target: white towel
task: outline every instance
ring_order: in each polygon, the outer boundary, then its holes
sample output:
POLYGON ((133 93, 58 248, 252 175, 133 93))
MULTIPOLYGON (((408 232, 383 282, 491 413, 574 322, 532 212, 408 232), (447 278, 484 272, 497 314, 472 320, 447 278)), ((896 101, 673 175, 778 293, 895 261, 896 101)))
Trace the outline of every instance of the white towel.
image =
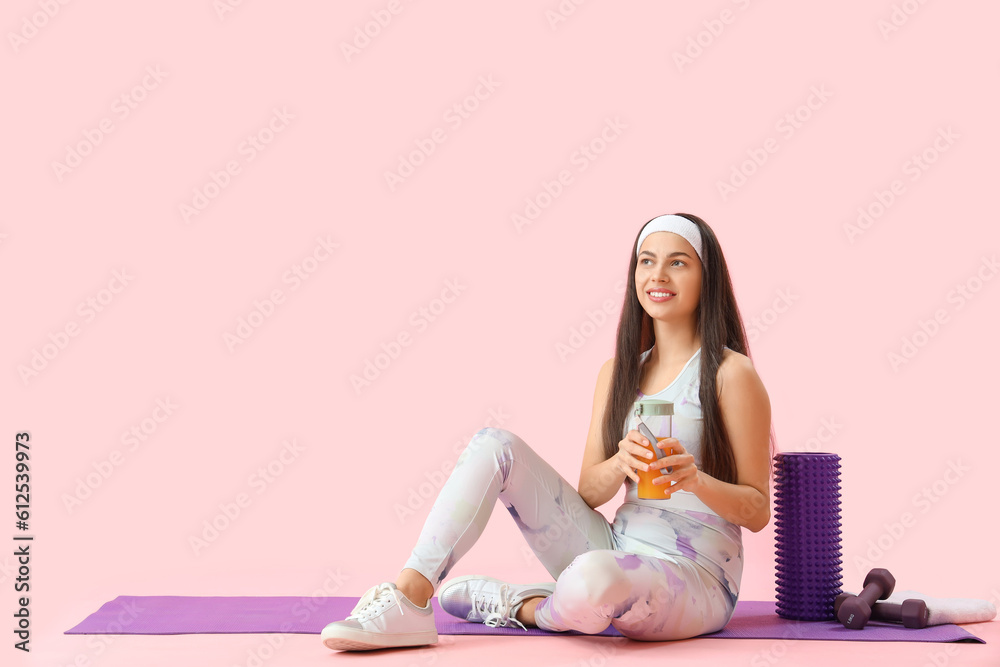
MULTIPOLYGON (((992 620, 996 617, 997 611, 993 602, 986 600, 971 598, 936 598, 911 590, 895 591, 883 602, 901 604, 904 600, 913 598, 925 600, 928 611, 928 625, 934 625, 952 623, 957 624, 972 623, 992 620)), ((880 600, 876 604, 884 601, 880 600)))

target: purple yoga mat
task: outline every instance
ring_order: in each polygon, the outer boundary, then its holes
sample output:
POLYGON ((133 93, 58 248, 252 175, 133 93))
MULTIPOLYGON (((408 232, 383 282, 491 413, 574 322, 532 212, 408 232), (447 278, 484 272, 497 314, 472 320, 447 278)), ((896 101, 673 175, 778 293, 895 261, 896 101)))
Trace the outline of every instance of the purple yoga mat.
MULTIPOLYGON (((155 634, 272 633, 319 634, 327 623, 347 617, 360 597, 212 597, 190 596, 118 596, 64 634, 155 634)), ((836 621, 798 621, 783 619, 776 614, 774 601, 738 601, 735 613, 728 625, 720 631, 702 636, 708 638, 803 639, 832 640, 951 642, 956 641, 986 642, 955 624, 931 625, 924 629, 908 629, 898 625, 872 621, 863 630, 848 630, 836 621)), ((526 631, 516 627, 495 628, 454 618, 441 609, 436 597, 431 599, 439 634, 509 634, 521 636, 554 636, 579 633, 554 633, 532 628, 526 631)), ((614 627, 609 626, 600 636, 621 636, 614 627)))

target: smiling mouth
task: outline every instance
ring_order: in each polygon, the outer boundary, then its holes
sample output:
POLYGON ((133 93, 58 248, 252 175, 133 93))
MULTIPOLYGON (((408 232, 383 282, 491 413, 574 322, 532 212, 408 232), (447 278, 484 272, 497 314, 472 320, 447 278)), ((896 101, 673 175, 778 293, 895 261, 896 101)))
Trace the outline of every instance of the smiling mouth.
POLYGON ((655 302, 659 302, 668 300, 673 298, 677 295, 672 292, 664 290, 664 291, 655 290, 647 292, 648 297, 655 302))

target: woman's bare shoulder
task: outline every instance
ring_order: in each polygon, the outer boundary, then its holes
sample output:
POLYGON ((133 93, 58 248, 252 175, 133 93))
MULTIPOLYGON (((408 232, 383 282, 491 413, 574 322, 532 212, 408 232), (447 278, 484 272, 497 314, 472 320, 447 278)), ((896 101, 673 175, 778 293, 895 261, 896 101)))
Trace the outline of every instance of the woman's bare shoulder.
POLYGON ((613 374, 615 362, 615 357, 612 357, 605 362, 601 367, 598 374, 598 390, 602 389, 606 390, 611 383, 611 379, 613 374))
POLYGON ((752 362, 748 356, 727 347, 723 349, 723 356, 722 361, 720 364, 720 370, 726 367, 731 367, 743 365, 749 365, 752 369, 752 362))
POLYGON ((723 355, 717 374, 717 386, 720 393, 727 379, 734 384, 746 387, 748 385, 760 385, 761 382, 752 361, 748 356, 728 348, 724 348, 723 355))

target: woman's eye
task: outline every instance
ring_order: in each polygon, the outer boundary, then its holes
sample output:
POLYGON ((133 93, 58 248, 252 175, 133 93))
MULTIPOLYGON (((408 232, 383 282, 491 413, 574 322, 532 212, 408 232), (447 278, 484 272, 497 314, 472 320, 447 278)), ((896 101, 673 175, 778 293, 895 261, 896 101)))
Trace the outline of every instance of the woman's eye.
MULTIPOLYGON (((641 260, 640 261, 641 264, 645 264, 645 262, 650 262, 654 261, 648 258, 645 258, 641 260)), ((684 264, 683 260, 676 259, 670 264, 680 263, 681 265, 685 265, 684 264)))

